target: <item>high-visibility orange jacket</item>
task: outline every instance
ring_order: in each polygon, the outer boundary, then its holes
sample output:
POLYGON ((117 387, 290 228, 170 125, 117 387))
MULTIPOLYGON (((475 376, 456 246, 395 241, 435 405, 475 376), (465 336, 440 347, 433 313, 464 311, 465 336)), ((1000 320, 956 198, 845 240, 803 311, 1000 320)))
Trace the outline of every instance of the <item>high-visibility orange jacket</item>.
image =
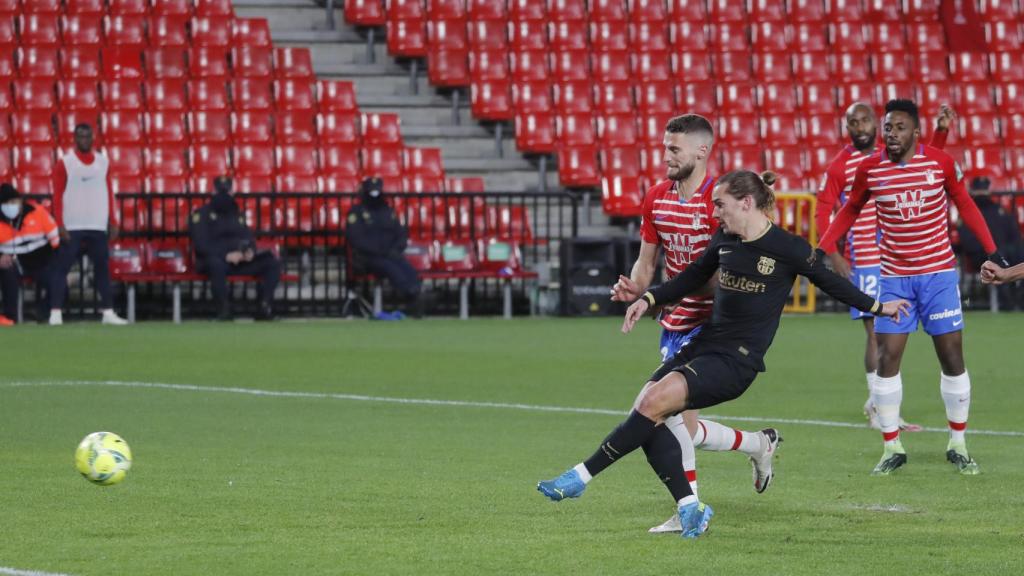
POLYGON ((11 221, 0 213, 0 254, 15 255, 24 267, 34 268, 45 263, 59 244, 60 238, 56 222, 44 208, 31 202, 25 201, 20 214, 11 221))

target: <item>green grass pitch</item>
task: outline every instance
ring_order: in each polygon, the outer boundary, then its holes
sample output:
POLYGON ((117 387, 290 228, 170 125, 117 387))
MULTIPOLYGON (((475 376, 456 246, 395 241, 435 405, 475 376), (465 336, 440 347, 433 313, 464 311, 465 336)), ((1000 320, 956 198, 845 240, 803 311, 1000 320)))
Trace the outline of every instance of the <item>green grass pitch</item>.
MULTIPOLYGON (((778 424, 786 440, 778 453, 776 483, 762 496, 752 492, 749 463, 739 453, 697 453, 701 496, 717 510, 709 535, 696 541, 646 534, 647 528, 668 518, 675 507, 639 452, 598 477, 581 499, 553 504, 535 492, 536 481, 554 476, 589 455, 621 417, 607 414, 539 411, 498 406, 404 404, 335 396, 258 396, 226 391, 97 385, 98 380, 299 392, 625 410, 657 363, 657 326, 648 320, 630 336, 619 334, 620 319, 435 320, 380 323, 336 321, 266 324, 143 324, 120 329, 81 323, 57 329, 30 326, 4 332, 0 401, 0 574, 16 569, 76 575, 591 574, 934 574, 1010 575, 1024 568, 1024 436, 968 434, 969 447, 984 471, 979 477, 959 477, 944 459, 945 432, 905 434, 910 463, 894 478, 869 477, 882 450, 879 435, 865 428, 802 423, 778 424), (83 435, 102 429, 124 435, 134 452, 135 465, 123 485, 93 486, 73 470, 73 450, 83 435)), ((711 411, 721 422, 756 431, 779 418, 859 423, 866 390, 861 368, 863 329, 843 316, 785 317, 763 373, 741 399, 711 411)), ((974 388, 970 427, 976 430, 1024 432, 1020 315, 968 314, 964 345, 974 388)), ((921 332, 913 337, 904 362, 905 418, 937 429, 946 425, 938 388, 939 370, 929 339, 921 332)))

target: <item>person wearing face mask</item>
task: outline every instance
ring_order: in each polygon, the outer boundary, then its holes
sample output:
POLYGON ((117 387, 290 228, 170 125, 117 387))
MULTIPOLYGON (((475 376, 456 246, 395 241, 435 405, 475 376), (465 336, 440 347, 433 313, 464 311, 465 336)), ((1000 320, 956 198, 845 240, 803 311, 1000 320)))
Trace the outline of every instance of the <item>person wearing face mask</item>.
POLYGON ((228 275, 250 275, 260 278, 259 305, 256 320, 273 320, 273 296, 281 275, 281 266, 276 256, 269 251, 257 250, 254 234, 246 225, 242 214, 234 198, 231 178, 221 175, 214 180, 215 193, 209 203, 196 210, 191 216, 189 230, 199 271, 208 275, 217 309, 217 320, 232 320, 232 315, 228 298, 227 279, 228 275))
POLYGON ((60 240, 57 224, 47 211, 34 203, 23 200, 16 189, 10 183, 2 183, 0 187, 0 285, 3 301, 3 314, 0 318, 0 326, 12 325, 17 313, 21 278, 27 276, 46 290, 46 296, 38 301, 38 318, 44 318, 50 307, 48 298, 51 292, 51 264, 60 240))
POLYGON ((129 323, 114 312, 112 305, 112 294, 109 270, 109 240, 118 237, 118 224, 113 193, 109 184, 109 160, 103 153, 93 150, 93 133, 90 124, 78 124, 74 131, 75 148, 58 158, 54 175, 53 215, 58 225, 63 242, 57 261, 51 312, 49 320, 50 325, 62 325, 62 306, 66 292, 66 278, 77 259, 85 252, 94 268, 94 282, 100 297, 103 324, 122 325, 129 323))
POLYGON ((413 314, 417 316, 422 314, 420 296, 421 282, 416 271, 404 257, 404 251, 407 245, 408 233, 384 197, 382 180, 378 178, 367 178, 361 184, 360 203, 352 207, 347 216, 346 238, 351 248, 355 266, 382 278, 387 278, 395 289, 413 309, 413 314))

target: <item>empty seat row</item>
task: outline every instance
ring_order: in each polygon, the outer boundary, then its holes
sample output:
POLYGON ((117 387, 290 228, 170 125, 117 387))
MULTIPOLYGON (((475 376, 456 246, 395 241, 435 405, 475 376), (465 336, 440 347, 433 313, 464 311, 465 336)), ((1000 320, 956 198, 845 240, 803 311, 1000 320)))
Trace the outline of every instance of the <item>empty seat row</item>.
POLYGON ((121 16, 77 15, 62 16, 39 14, 29 14, 16 17, 0 14, 0 45, 47 46, 76 45, 134 47, 205 47, 228 48, 244 45, 253 45, 267 47, 271 45, 269 26, 265 19, 235 19, 231 17, 139 16, 129 15, 121 16))
POLYGON ((194 14, 200 16, 233 16, 234 12, 231 0, 0 0, 0 14, 85 14, 144 15, 148 14, 185 16, 194 14))

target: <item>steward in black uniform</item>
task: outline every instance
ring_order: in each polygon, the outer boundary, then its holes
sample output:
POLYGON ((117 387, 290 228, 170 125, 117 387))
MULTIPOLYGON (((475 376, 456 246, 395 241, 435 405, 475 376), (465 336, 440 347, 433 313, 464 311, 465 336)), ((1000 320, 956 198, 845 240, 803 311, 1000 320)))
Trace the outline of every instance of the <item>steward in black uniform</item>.
POLYGON ((227 289, 227 275, 250 275, 260 277, 260 306, 256 316, 259 321, 273 319, 272 303, 275 289, 280 279, 281 271, 280 264, 273 252, 257 250, 254 235, 245 224, 244 219, 233 197, 231 178, 221 176, 214 180, 215 193, 210 202, 196 210, 191 216, 189 231, 196 257, 198 272, 208 274, 218 313, 218 320, 231 320, 227 289))
POLYGON ((387 278, 407 303, 416 304, 420 293, 421 284, 418 274, 404 256, 409 235, 384 197, 381 178, 367 178, 362 183, 360 194, 360 203, 352 207, 347 216, 346 237, 352 252, 355 267, 382 278, 387 278))

